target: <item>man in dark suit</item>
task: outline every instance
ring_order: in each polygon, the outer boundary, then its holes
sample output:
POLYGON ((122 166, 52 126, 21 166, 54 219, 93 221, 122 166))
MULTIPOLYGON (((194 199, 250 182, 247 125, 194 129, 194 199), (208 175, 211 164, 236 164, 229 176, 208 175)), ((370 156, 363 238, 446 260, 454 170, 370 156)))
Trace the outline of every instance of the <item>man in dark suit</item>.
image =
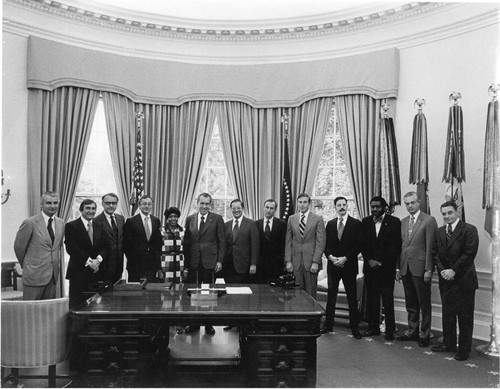
POLYGON ((348 206, 346 197, 339 196, 333 200, 334 202, 338 217, 331 220, 327 223, 326 230, 326 242, 325 255, 328 260, 327 268, 328 284, 328 296, 326 308, 326 317, 322 333, 332 332, 334 320, 336 302, 340 280, 342 279, 347 296, 349 311, 349 317, 352 334, 356 339, 361 339, 362 337, 359 331, 359 313, 357 303, 357 298, 356 277, 358 273, 358 255, 361 251, 360 244, 360 240, 362 224, 359 220, 351 217, 347 213, 348 206))
MULTIPOLYGON (((213 283, 215 279, 215 273, 221 272, 224 259, 225 248, 226 240, 225 242, 224 221, 220 215, 210 212, 212 201, 211 195, 207 193, 203 193, 198 196, 197 202, 198 206, 198 212, 187 217, 185 226, 184 245, 185 269, 189 283, 213 283)), ((207 334, 214 335, 216 330, 210 325, 205 325, 205 330, 207 334)), ((185 332, 190 333, 198 330, 200 326, 187 326, 185 332)))
POLYGON ((105 279, 104 271, 106 258, 106 248, 105 241, 101 225, 92 223, 95 215, 97 207, 95 202, 90 199, 84 199, 80 205, 79 209, 81 213, 81 217, 73 221, 67 223, 65 229, 65 240, 66 250, 70 257, 67 269, 66 277, 69 281, 69 305, 70 309, 79 305, 85 301, 86 297, 84 293, 89 290, 89 284, 97 281, 101 281, 105 279))
POLYGON ((379 196, 375 196, 370 200, 370 204, 372 216, 365 217, 362 221, 362 243, 361 250, 364 261, 364 270, 367 293, 367 313, 369 328, 362 336, 380 335, 380 298, 382 298, 385 316, 386 340, 394 340, 395 322, 394 301, 393 292, 395 280, 396 265, 401 253, 401 223, 399 219, 386 213, 387 205, 385 199, 379 196))
POLYGON ((140 212, 126 221, 124 226, 123 233, 124 250, 127 260, 128 280, 132 282, 138 282, 143 277, 149 282, 155 281, 157 277, 157 272, 161 270, 161 252, 162 246, 161 221, 156 217, 151 214, 153 201, 150 196, 144 195, 139 200, 139 208, 140 212))
POLYGON ((305 289, 313 298, 316 298, 318 272, 321 268, 322 262, 322 257, 326 242, 325 237, 325 229, 324 222, 322 217, 310 211, 310 196, 302 192, 298 197, 297 201, 299 212, 290 217, 287 224, 287 229, 285 249, 285 257, 286 269, 289 273, 293 271, 297 281, 301 288, 305 289))
POLYGON ((259 234, 260 252, 259 259, 257 263, 257 270, 255 279, 256 283, 268 283, 276 278, 283 273, 284 267, 284 256, 286 233, 286 222, 273 216, 277 209, 277 204, 275 200, 271 199, 265 201, 264 206, 264 218, 260 219, 256 221, 257 229, 259 234))
POLYGON ((420 347, 427 347, 430 342, 430 335, 432 311, 431 300, 431 282, 434 265, 432 257, 432 245, 437 224, 433 217, 420 211, 420 200, 418 194, 413 191, 404 195, 404 204, 410 214, 401 221, 402 250, 396 271, 396 278, 398 282, 402 279, 404 288, 406 308, 408 315, 408 331, 397 339, 402 341, 417 340, 420 347))
POLYGON ((478 250, 479 242, 477 229, 473 225, 460 221, 456 203, 448 201, 441 205, 441 212, 446 225, 439 228, 436 233, 433 244, 433 257, 439 277, 439 286, 442 303, 442 313, 443 343, 432 348, 436 352, 456 352, 455 359, 459 361, 467 360, 471 349, 474 319, 475 291, 478 287, 478 281, 474 261, 478 250), (458 346, 457 352, 457 318, 459 327, 458 346))
POLYGON ((95 224, 100 224, 102 227, 108 248, 107 262, 105 272, 109 278, 114 283, 121 279, 123 270, 123 229, 125 221, 123 216, 115 213, 118 203, 118 196, 113 193, 109 193, 102 196, 102 204, 104 211, 93 219, 95 224))
POLYGON ((233 215, 233 219, 225 223, 226 248, 225 253, 224 268, 223 266, 225 283, 248 283, 250 275, 256 274, 256 269, 259 252, 259 241, 257 228, 254 221, 248 218, 243 216, 244 203, 239 199, 234 199, 230 204, 231 211, 233 215))
POLYGON ((56 298, 56 286, 59 279, 60 269, 60 252, 63 244, 64 228, 64 221, 55 215, 59 208, 59 195, 55 192, 47 192, 42 195, 40 213, 23 221, 16 235, 14 246, 14 251, 23 271, 22 275, 23 289, 23 300, 39 300, 56 298))

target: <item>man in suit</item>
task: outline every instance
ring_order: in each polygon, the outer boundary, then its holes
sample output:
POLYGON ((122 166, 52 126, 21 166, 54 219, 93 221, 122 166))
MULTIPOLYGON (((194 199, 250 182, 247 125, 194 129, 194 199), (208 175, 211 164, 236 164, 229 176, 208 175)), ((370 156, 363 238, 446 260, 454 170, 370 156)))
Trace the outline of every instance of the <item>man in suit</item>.
POLYGON ((401 253, 401 223, 399 219, 386 213, 387 205, 385 199, 379 196, 375 196, 370 200, 370 204, 372 216, 365 217, 362 221, 362 243, 361 250, 364 261, 364 270, 367 293, 367 313, 369 328, 362 336, 380 335, 380 298, 382 298, 385 316, 386 340, 394 340, 395 323, 394 302, 393 292, 395 280, 396 265, 401 253))
POLYGON ((22 276, 23 288, 23 300, 39 300, 56 298, 56 285, 59 279, 60 267, 60 257, 64 232, 64 221, 55 215, 59 208, 60 199, 56 192, 45 192, 41 198, 41 212, 23 221, 16 235, 14 249, 16 256, 23 270, 22 276))
POLYGON ((408 331, 397 339, 401 341, 416 340, 420 347, 427 347, 430 342, 430 335, 432 311, 431 302, 431 282, 434 266, 432 256, 432 245, 435 232, 437 228, 435 218, 420 211, 420 200, 418 194, 413 191, 404 195, 404 203, 409 215, 402 220, 401 225, 402 250, 396 271, 396 279, 399 283, 402 278, 404 288, 406 308, 408 315, 408 331))
MULTIPOLYGON (((224 259, 226 240, 225 242, 224 222, 221 216, 210 211, 212 203, 212 196, 207 193, 203 193, 198 196, 197 202, 198 208, 198 212, 187 217, 185 227, 184 243, 185 271, 189 283, 213 283, 215 279, 215 273, 221 272, 224 259)), ((205 330, 207 334, 214 335, 216 330, 210 325, 205 325, 205 330)), ((187 326, 185 332, 188 333, 199 330, 199 326, 187 326)))
POLYGON ((259 259, 257 263, 256 283, 268 283, 281 275, 284 269, 284 256, 286 233, 286 223, 282 220, 274 217, 277 207, 276 200, 270 199, 265 201, 264 206, 264 218, 257 220, 256 224, 259 235, 260 251, 259 259))
POLYGON ((94 219, 94 223, 101 225, 108 248, 107 262, 105 272, 109 278, 114 283, 121 279, 123 270, 123 229, 125 221, 123 216, 115 213, 118 203, 118 196, 113 193, 109 193, 102 196, 102 204, 104 211, 96 217, 94 219))
POLYGON ((144 278, 149 282, 154 282, 157 277, 157 272, 161 270, 161 252, 162 246, 161 223, 160 219, 152 215, 151 212, 153 201, 149 195, 143 195, 139 200, 139 206, 140 213, 126 220, 123 230, 123 245, 125 254, 127 258, 128 281, 137 282, 144 278))
POLYGON ((359 331, 359 313, 357 303, 357 296, 356 279, 358 272, 358 255, 360 251, 361 222, 357 219, 350 217, 347 213, 348 207, 347 200, 344 196, 340 196, 334 199, 335 208, 338 216, 327 223, 326 230, 326 241, 325 256, 327 257, 328 295, 326 309, 326 317, 322 333, 332 332, 334 320, 336 302, 340 280, 342 279, 347 296, 349 311, 349 318, 352 335, 357 339, 361 339, 362 337, 359 331))
POLYGON ((460 220, 456 203, 448 201, 441 205, 441 213, 446 224, 437 230, 433 243, 433 257, 439 277, 439 286, 442 303, 442 313, 443 343, 433 347, 431 351, 440 352, 456 352, 455 360, 463 361, 468 359, 471 348, 474 319, 475 291, 478 287, 478 281, 474 261, 479 245, 478 233, 476 227, 460 220), (458 346, 457 352, 457 318, 459 327, 458 346))
POLYGON ((95 202, 90 199, 84 199, 80 205, 79 209, 81 213, 81 217, 73 221, 67 223, 65 229, 65 240, 66 250, 70 257, 67 269, 66 277, 69 281, 69 303, 70 309, 76 307, 86 300, 85 292, 89 291, 89 284, 105 279, 104 271, 106 256, 106 245, 101 225, 92 223, 95 215, 97 207, 95 202))
POLYGON ((310 211, 310 196, 302 192, 298 197, 297 201, 299 212, 291 216, 288 221, 287 228, 285 250, 285 256, 286 270, 290 272, 293 271, 297 281, 301 287, 307 291, 314 298, 316 298, 317 288, 317 276, 322 264, 322 257, 326 242, 325 235, 325 228, 323 218, 310 211))
POLYGON ((259 253, 259 237, 257 228, 254 221, 248 218, 243 216, 244 203, 239 199, 234 199, 230 204, 233 219, 225 223, 226 248, 225 253, 224 268, 223 266, 225 283, 248 283, 251 275, 256 273, 257 262, 259 253))

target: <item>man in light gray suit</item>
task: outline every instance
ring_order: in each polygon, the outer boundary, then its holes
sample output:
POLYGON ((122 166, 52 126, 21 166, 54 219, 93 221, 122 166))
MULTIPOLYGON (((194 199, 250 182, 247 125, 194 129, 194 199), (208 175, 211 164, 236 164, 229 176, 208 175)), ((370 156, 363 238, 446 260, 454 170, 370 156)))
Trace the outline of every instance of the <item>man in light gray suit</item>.
POLYGON ((403 281, 405 295, 406 309, 408 313, 408 329, 405 334, 396 338, 401 341, 417 340, 420 347, 425 347, 429 345, 432 312, 431 301, 431 282, 434 265, 432 255, 432 246, 435 232, 437 228, 436 220, 431 216, 420 211, 420 200, 418 194, 412 191, 407 193, 404 197, 404 202, 409 214, 401 223, 402 252, 396 270, 396 281, 403 281))
POLYGON ((41 212, 23 221, 16 235, 14 249, 16 256, 23 270, 22 278, 23 286, 23 300, 39 300, 56 298, 56 286, 59 279, 60 267, 60 257, 64 233, 64 221, 55 215, 58 210, 60 201, 58 193, 54 192, 47 192, 42 195, 41 202, 41 212))
POLYGON ((299 285, 309 293, 314 298, 316 298, 318 272, 321 268, 322 260, 322 256, 326 243, 325 225, 322 217, 310 211, 310 196, 302 192, 298 197, 297 201, 299 212, 289 217, 287 228, 285 250, 285 260, 287 272, 293 272, 299 285))

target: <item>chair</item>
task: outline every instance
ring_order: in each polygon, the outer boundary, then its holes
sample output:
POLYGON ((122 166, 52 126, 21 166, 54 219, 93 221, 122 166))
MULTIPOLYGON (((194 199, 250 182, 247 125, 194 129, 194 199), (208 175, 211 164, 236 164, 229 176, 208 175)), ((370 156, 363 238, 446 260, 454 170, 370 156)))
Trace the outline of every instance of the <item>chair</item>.
POLYGON ((67 343, 67 324, 69 308, 69 298, 59 298, 58 299, 29 301, 1 301, 1 359, 2 373, 5 368, 11 368, 11 373, 6 379, 15 380, 22 379, 33 379, 48 378, 48 387, 56 387, 56 378, 62 378, 63 376, 56 377, 56 364, 65 360, 67 355, 66 349, 67 343), (19 368, 31 368, 48 366, 48 375, 19 375, 19 368))
POLYGON ((2 277, 1 300, 22 300, 23 292, 18 289, 18 279, 22 279, 22 270, 19 263, 2 263, 2 277))

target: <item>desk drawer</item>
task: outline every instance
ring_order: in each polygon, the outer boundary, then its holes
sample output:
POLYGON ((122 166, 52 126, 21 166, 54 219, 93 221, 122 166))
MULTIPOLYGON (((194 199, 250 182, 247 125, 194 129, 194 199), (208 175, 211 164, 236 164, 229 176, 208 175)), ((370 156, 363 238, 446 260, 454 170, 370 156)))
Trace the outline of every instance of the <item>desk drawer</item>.
POLYGON ((248 332, 249 335, 271 335, 273 336, 280 335, 284 336, 289 335, 319 335, 319 320, 306 320, 308 319, 290 321, 276 320, 268 319, 270 320, 254 320, 249 323, 248 332))
POLYGON ((95 335, 116 336, 120 335, 133 336, 148 335, 151 330, 150 326, 147 322, 123 320, 89 320, 85 322, 82 333, 89 336, 95 335))

